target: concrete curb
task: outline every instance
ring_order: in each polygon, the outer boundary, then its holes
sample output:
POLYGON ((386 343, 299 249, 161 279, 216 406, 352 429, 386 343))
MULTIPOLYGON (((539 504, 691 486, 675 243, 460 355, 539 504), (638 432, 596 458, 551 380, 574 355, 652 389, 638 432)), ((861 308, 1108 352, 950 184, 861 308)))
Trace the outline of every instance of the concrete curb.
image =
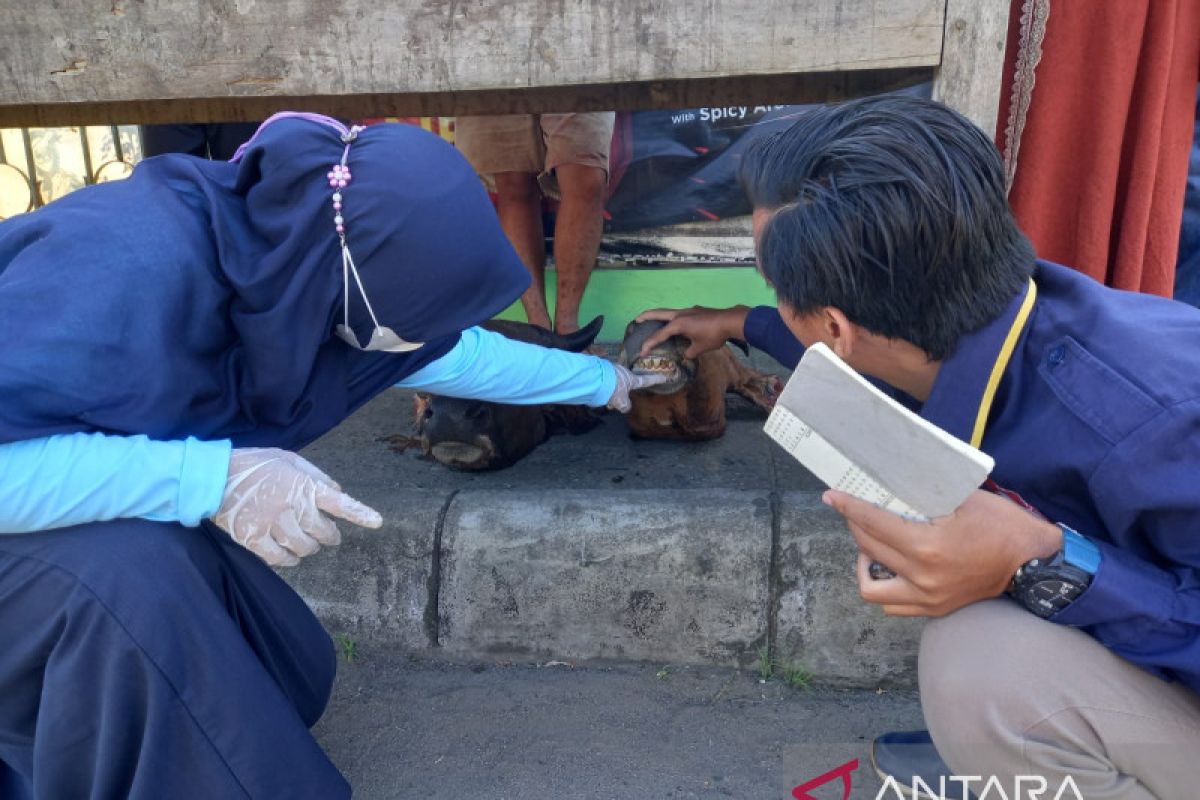
POLYGON ((779 660, 801 664, 815 675, 861 684, 910 684, 915 680, 917 648, 923 620, 887 617, 878 607, 863 603, 853 577, 858 552, 842 518, 820 501, 820 492, 790 492, 780 498, 779 554, 774 563, 779 572, 773 583, 780 595, 775 612, 776 633, 772 641, 779 660))
POLYGON ((757 664, 765 648, 774 662, 802 668, 822 681, 851 685, 909 685, 913 682, 920 622, 888 618, 859 599, 852 575, 855 551, 845 525, 809 491, 775 497, 750 491, 726 490, 500 492, 456 491, 444 497, 408 491, 373 500, 390 522, 382 532, 352 532, 338 550, 316 555, 285 575, 335 634, 390 643, 404 650, 461 660, 576 661, 618 660, 750 667, 757 664))
POLYGON ((439 642, 449 656, 470 657, 481 655, 546 659, 611 659, 735 665, 747 663, 766 640, 771 523, 768 497, 749 492, 684 490, 625 492, 463 492, 452 506, 443 536, 439 642))
POLYGON ((683 447, 628 440, 619 423, 575 439, 554 440, 509 472, 465 476, 387 449, 377 441, 408 399, 394 396, 365 410, 305 454, 336 476, 351 493, 382 511, 386 526, 380 531, 347 530, 341 548, 316 554, 284 574, 334 633, 390 644, 403 651, 469 661, 645 661, 664 664, 755 665, 763 654, 778 664, 799 667, 823 682, 860 686, 913 684, 920 622, 890 619, 860 600, 854 580, 855 546, 841 519, 819 501, 819 484, 792 464, 777 461, 758 419, 734 420, 723 442, 683 447), (620 468, 629 480, 608 479, 620 468))
POLYGON ((299 568, 281 570, 281 574, 298 591, 331 631, 355 637, 394 642, 406 649, 419 650, 437 645, 429 609, 436 604, 437 558, 435 540, 445 501, 437 496, 415 491, 385 492, 370 490, 357 493, 384 516, 386 526, 380 531, 345 530, 341 546, 305 559, 299 568))

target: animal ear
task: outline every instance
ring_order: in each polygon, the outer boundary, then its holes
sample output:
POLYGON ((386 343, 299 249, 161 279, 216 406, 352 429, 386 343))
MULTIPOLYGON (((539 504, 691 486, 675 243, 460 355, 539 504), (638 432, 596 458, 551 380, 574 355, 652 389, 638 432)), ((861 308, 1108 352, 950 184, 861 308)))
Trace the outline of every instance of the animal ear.
POLYGON ((419 428, 422 420, 425 416, 427 411, 432 405, 432 396, 427 393, 421 392, 416 392, 413 396, 413 401, 414 413, 413 420, 414 428, 419 428))
POLYGON ((732 338, 727 340, 727 344, 732 344, 740 350, 748 357, 750 356, 750 352, 748 344, 744 339, 732 338))
POLYGON ((584 327, 574 333, 555 336, 558 340, 555 346, 573 352, 581 352, 592 344, 602 329, 605 318, 601 315, 596 317, 584 327))

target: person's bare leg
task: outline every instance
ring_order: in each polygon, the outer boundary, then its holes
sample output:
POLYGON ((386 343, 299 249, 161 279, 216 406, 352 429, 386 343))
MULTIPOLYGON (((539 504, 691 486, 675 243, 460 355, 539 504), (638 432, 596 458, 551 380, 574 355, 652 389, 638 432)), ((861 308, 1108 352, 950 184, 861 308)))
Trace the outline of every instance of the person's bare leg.
POLYGON ((521 298, 528 322, 550 329, 551 322, 546 302, 544 270, 545 260, 545 245, 541 212, 541 195, 534 175, 520 172, 503 172, 494 175, 498 199, 498 215, 502 227, 517 253, 533 277, 532 285, 521 298))
POLYGON ((606 170, 597 167, 574 164, 563 164, 555 168, 561 199, 555 227, 554 250, 557 281, 555 316, 555 330, 561 333, 571 333, 579 329, 579 307, 598 254, 603 224, 603 208, 607 183, 606 170))

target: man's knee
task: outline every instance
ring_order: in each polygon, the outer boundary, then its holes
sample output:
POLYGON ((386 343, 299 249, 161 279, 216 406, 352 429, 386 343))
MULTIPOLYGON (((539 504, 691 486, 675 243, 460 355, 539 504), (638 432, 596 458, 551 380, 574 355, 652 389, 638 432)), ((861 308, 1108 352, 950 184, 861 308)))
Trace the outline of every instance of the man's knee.
POLYGON ((942 618, 929 620, 922 633, 918 662, 918 671, 922 702, 928 722, 931 710, 937 710, 943 707, 954 708, 960 698, 973 699, 984 677, 978 674, 978 669, 987 667, 987 663, 979 663, 975 636, 978 631, 973 626, 975 614, 970 606, 942 618))
POLYGON ((991 739, 987 726, 1000 713, 1021 713, 1017 706, 1037 688, 1025 684, 1021 677, 1035 663, 1043 663, 1036 652, 1039 627, 1051 625, 1036 618, 1003 598, 974 604, 927 624, 922 635, 918 668, 922 706, 931 730, 937 739, 991 739))
POLYGON ((603 204, 607 190, 608 178, 606 170, 595 166, 576 164, 564 164, 555 168, 555 174, 563 201, 574 199, 595 204, 603 204))
POLYGON ((521 172, 500 172, 493 176, 498 197, 501 203, 524 204, 540 200, 540 194, 535 175, 521 172))
POLYGON ((1025 758, 1023 748, 1028 731, 1052 715, 1057 715, 1060 725, 1069 725, 1081 703, 1079 685, 1087 680, 1077 660, 1091 657, 1097 645, 1083 633, 1038 618, 1006 598, 979 602, 928 624, 923 633, 918 665, 922 708, 933 739, 949 765, 960 772, 998 774, 1025 758))

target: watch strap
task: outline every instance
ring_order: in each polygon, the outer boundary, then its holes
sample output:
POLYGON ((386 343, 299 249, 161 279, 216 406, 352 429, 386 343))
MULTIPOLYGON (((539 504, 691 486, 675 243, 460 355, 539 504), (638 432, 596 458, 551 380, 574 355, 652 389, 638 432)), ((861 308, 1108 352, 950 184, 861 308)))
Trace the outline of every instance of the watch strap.
POLYGON ((1093 576, 1097 573, 1101 559, 1101 552, 1096 544, 1065 524, 1057 523, 1063 532, 1063 558, 1066 563, 1078 568, 1093 576))

